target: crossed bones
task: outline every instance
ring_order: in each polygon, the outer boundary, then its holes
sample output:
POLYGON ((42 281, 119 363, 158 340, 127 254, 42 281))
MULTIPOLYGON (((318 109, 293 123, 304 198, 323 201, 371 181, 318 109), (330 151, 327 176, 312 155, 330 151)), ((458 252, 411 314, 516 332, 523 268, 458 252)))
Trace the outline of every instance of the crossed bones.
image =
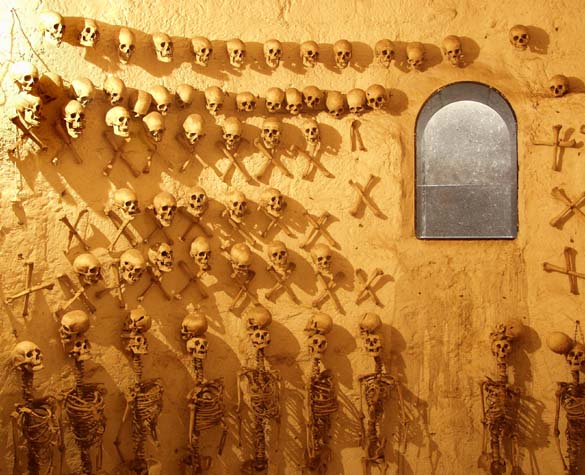
POLYGON ((570 291, 575 295, 579 295, 578 282, 577 278, 585 279, 585 274, 576 272, 575 258, 578 251, 570 247, 566 247, 564 251, 566 267, 564 268, 547 262, 543 263, 543 270, 546 272, 555 272, 565 274, 569 277, 570 287, 570 291))

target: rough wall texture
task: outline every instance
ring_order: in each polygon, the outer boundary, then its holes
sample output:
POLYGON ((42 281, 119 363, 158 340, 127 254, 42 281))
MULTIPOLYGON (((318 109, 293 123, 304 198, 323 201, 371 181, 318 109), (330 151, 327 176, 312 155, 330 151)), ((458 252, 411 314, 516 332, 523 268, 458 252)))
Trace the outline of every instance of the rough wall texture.
MULTIPOLYGON (((311 311, 309 303, 317 292, 308 254, 297 247, 308 226, 301 212, 306 209, 315 215, 327 210, 335 217, 327 228, 338 243, 335 267, 347 276, 337 293, 346 314, 339 314, 328 300, 323 309, 335 318, 325 361, 339 386, 340 409, 333 422, 331 473, 359 474, 360 462, 357 376, 373 369, 357 338, 357 320, 365 310, 379 311, 384 321, 385 358, 392 374, 402 382, 409 416, 406 451, 400 453, 394 436, 400 428, 393 417, 387 427, 392 474, 467 474, 477 472, 482 440, 479 380, 496 372, 489 350, 489 329, 504 317, 521 317, 528 330, 512 359, 516 384, 522 389, 526 406, 520 439, 523 474, 562 474, 552 435, 555 381, 568 379, 564 362, 541 343, 553 328, 570 333, 579 314, 579 296, 570 295, 566 277, 541 271, 544 260, 561 264, 565 245, 583 251, 575 237, 583 221, 573 217, 560 232, 548 224, 561 205, 549 195, 554 186, 564 186, 572 197, 584 191, 575 178, 585 173, 579 149, 566 151, 561 173, 550 170, 550 148, 532 146, 531 137, 549 137, 552 124, 561 123, 578 139, 583 106, 581 19, 573 12, 574 2, 413 1, 409 2, 255 1, 168 1, 162 6, 136 1, 7 1, 0 11, 2 98, 5 102, 16 92, 6 73, 9 62, 24 59, 46 69, 33 54, 8 9, 16 8, 24 29, 47 68, 68 80, 85 75, 100 87, 107 74, 117 74, 131 88, 147 89, 160 82, 172 90, 185 81, 199 90, 217 84, 230 93, 247 90, 262 96, 269 87, 309 86, 342 91, 381 82, 393 93, 388 110, 364 114, 360 128, 367 152, 349 152, 350 117, 334 120, 321 111, 318 116, 326 149, 321 162, 336 176, 331 180, 318 173, 302 181, 303 159, 282 158, 296 178, 288 179, 275 168, 265 182, 250 186, 238 172, 224 185, 212 171, 195 166, 182 176, 155 162, 151 174, 133 178, 123 166, 116 166, 108 179, 100 173, 111 153, 101 136, 107 105, 101 94, 88 108, 88 128, 78 144, 86 163, 78 167, 66 152, 57 168, 49 163, 59 141, 48 125, 57 115, 58 103, 46 107, 47 122, 39 132, 50 145, 49 152, 36 155, 24 147, 20 161, 1 161, 1 300, 23 286, 22 260, 35 261, 34 282, 45 281, 70 270, 78 248, 63 256, 68 230, 57 220, 61 211, 72 219, 83 206, 91 210, 81 230, 93 249, 106 248, 115 230, 102 211, 112 189, 131 185, 145 207, 160 189, 182 196, 188 186, 201 183, 212 200, 207 220, 214 228, 214 267, 206 282, 212 295, 200 305, 209 318, 210 353, 206 365, 207 376, 226 378, 230 435, 223 456, 214 460, 210 473, 236 474, 243 455, 237 444, 235 373, 248 359, 246 338, 239 314, 227 311, 235 290, 229 281, 229 265, 219 252, 220 239, 232 232, 219 217, 224 192, 239 188, 255 203, 267 182, 288 196, 287 222, 298 238, 278 237, 287 243, 297 267, 293 286, 304 304, 296 307, 284 294, 275 303, 264 302, 274 315, 268 361, 283 374, 285 404, 279 451, 271 453, 274 474, 300 473, 304 442, 304 389, 310 369, 302 330, 311 311), (499 89, 509 100, 518 118, 519 194, 519 236, 514 241, 419 241, 414 236, 414 130, 416 115, 425 99, 438 87, 460 80, 478 80, 499 89), (385 308, 377 310, 370 302, 355 306, 355 268, 370 270, 380 265, 387 275, 376 290, 385 308), (43 43, 35 29, 37 15, 48 8, 65 15, 69 30, 60 49, 43 43), (356 196, 347 179, 363 183, 370 172, 380 178, 370 193, 386 217, 379 219, 366 209, 357 220, 347 213, 356 196), (133 62, 126 67, 118 64, 114 43, 119 25, 134 29, 139 45, 133 62), (462 36, 468 66, 457 70, 441 59, 439 44, 448 33, 462 36), (231 69, 223 52, 224 41, 237 36, 246 41, 252 61, 241 72, 231 69), (211 38, 217 53, 207 69, 192 66, 189 38, 199 34, 211 38), (404 69, 404 47, 407 41, 423 41, 428 49, 428 69, 417 74, 404 69), (164 30, 176 40, 175 60, 167 66, 155 60, 149 34, 164 30), (383 36, 397 41, 399 65, 386 69, 373 62, 372 45, 383 36), (103 37, 95 50, 81 48, 74 39, 84 17, 97 19, 103 37), (331 45, 342 36, 354 42, 355 65, 341 72, 334 69, 331 45), (285 43, 284 63, 272 73, 261 61, 262 42, 274 36, 285 43), (322 63, 310 71, 297 65, 298 43, 311 38, 322 45, 322 63), (519 53, 508 44, 508 29, 517 22, 531 26, 535 49, 519 53), (562 99, 550 99, 543 90, 549 77, 560 72, 569 77, 573 92, 562 99), (20 204, 11 201, 20 186, 20 204)), ((154 290, 143 303, 155 321, 149 336, 151 352, 145 359, 145 376, 163 378, 165 406, 160 419, 160 448, 148 451, 163 464, 163 473, 179 473, 187 435, 186 396, 192 386, 192 373, 178 331, 188 303, 198 301, 194 291, 170 305, 154 290)), ((9 369, 9 354, 16 342, 27 338, 39 344, 45 355, 45 370, 35 376, 37 395, 60 391, 73 385, 72 365, 63 354, 53 311, 64 296, 59 286, 31 297, 32 313, 25 322, 20 315, 21 301, 3 308, 0 324, 0 356, 5 381, 0 392, 0 473, 11 471, 13 447, 9 422, 13 404, 21 399, 19 378, 9 369)), ((110 297, 101 300, 88 335, 94 350, 87 377, 105 384, 108 421, 104 457, 105 473, 117 473, 119 462, 112 443, 121 419, 132 368, 119 336, 124 314, 110 297)), ((192 108, 204 114, 208 133, 198 152, 222 171, 228 164, 214 146, 222 131, 204 111, 201 93, 192 108)), ((164 153, 177 166, 187 155, 172 139, 187 112, 175 109, 168 117, 164 153)), ((304 147, 299 117, 284 116, 284 142, 304 147)), ((264 271, 264 252, 256 248, 253 265, 259 272, 253 284, 254 293, 270 287, 273 281, 264 271)), ((255 114, 238 116, 245 122, 244 135, 250 143, 261 131, 263 104, 255 114)), ((16 135, 4 108, 0 129, 0 147, 6 151, 16 135)), ((249 143, 242 152, 245 167, 256 171, 264 160, 249 143)), ((67 439, 66 473, 76 473, 80 460, 71 438, 67 439)), ((167 288, 180 288, 185 278, 176 270, 166 281, 167 288)), ((266 221, 254 208, 247 222, 253 229, 266 221)), ((189 260, 187 245, 177 241, 174 247, 177 258, 189 260)), ((122 450, 130 454, 130 438, 127 425, 122 450)), ((142 216, 136 227, 145 234, 150 225, 142 216)), ((217 431, 206 442, 206 453, 212 453, 217 431)), ((225 115, 237 115, 230 94, 225 115)), ((186 221, 176 222, 171 233, 181 233, 186 221)), ((145 150, 138 149, 132 158, 141 164, 145 150)))

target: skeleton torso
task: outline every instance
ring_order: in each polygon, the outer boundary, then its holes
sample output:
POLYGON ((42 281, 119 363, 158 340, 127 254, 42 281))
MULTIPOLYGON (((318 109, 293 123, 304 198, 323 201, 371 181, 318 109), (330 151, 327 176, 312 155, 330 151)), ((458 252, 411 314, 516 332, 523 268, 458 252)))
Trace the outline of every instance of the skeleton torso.
POLYGON ((486 408, 486 420, 489 431, 502 432, 505 434, 510 435, 515 432, 515 428, 519 403, 519 393, 518 389, 508 384, 507 380, 495 381, 488 377, 484 385, 484 393, 486 408))
POLYGON ((566 429, 567 449, 567 453, 569 461, 569 475, 578 473, 579 463, 585 442, 585 384, 560 382, 558 385, 558 394, 560 398, 560 403, 566 414, 567 424, 566 429))

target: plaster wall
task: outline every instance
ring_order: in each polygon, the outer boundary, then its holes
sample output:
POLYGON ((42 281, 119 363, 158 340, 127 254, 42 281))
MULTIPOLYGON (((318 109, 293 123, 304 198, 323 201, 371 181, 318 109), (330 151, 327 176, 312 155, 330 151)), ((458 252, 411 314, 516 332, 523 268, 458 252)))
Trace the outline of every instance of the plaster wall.
MULTIPOLYGON (((548 332, 556 329, 571 334, 580 313, 580 296, 570 294, 566 276, 542 272, 544 260, 562 265, 565 245, 584 251, 576 235, 583 223, 579 216, 569 220, 561 232, 548 224, 563 206, 549 195, 554 186, 564 187, 572 197, 584 191, 578 177, 585 175, 579 129, 583 115, 582 22, 572 2, 406 1, 185 1, 151 2, 127 1, 5 1, 0 8, 1 101, 6 105, 16 91, 7 74, 10 63, 22 59, 70 80, 86 75, 99 87, 109 73, 120 76, 129 88, 147 89, 159 82, 172 90, 185 81, 200 90, 215 84, 230 92, 224 116, 237 115, 244 123, 243 163, 253 173, 264 161, 251 144, 263 122, 263 105, 250 115, 236 114, 233 93, 248 90, 261 96, 271 86, 300 88, 312 83, 324 90, 346 91, 380 82, 393 93, 387 110, 364 114, 360 129, 367 152, 350 152, 348 116, 336 121, 321 111, 317 116, 326 148, 321 161, 335 176, 330 180, 318 172, 306 180, 299 179, 305 164, 302 159, 282 158, 296 178, 290 180, 275 168, 261 184, 249 185, 238 172, 224 184, 210 169, 201 171, 197 165, 181 175, 156 162, 150 174, 134 178, 118 164, 108 179, 100 174, 111 153, 101 136, 108 107, 101 93, 88 109, 88 127, 78 145, 85 162, 77 166, 66 152, 57 168, 49 162, 59 143, 48 124, 56 117, 60 103, 49 104, 40 133, 51 149, 39 154, 24 146, 19 160, 9 160, 5 152, 16 137, 5 106, 0 124, 0 190, 0 293, 3 300, 23 287, 23 260, 35 261, 35 283, 72 271, 70 263, 80 248, 63 255, 68 232, 58 218, 63 212, 72 220, 83 206, 90 210, 81 230, 93 249, 106 248, 115 230, 102 211, 112 189, 133 186, 144 208, 161 189, 182 197, 189 186, 200 183, 213 201, 206 219, 214 228, 214 267, 207 281, 211 296, 200 304, 209 321, 210 352, 205 367, 207 377, 225 377, 230 435, 222 458, 215 458, 209 474, 235 474, 244 455, 237 442, 235 373, 250 357, 240 314, 227 311, 235 290, 229 281, 230 268, 218 246, 232 232, 219 217, 223 197, 229 189, 241 189, 255 204, 267 183, 280 189, 290 201, 285 220, 298 238, 278 237, 287 243, 297 267, 292 285, 304 304, 297 306, 284 293, 273 303, 261 300, 274 314, 269 362, 280 371, 285 385, 280 450, 271 452, 274 474, 297 474, 304 460, 304 390, 310 368, 303 329, 317 291, 308 253, 297 247, 308 227, 303 211, 317 215, 326 210, 334 217, 327 229, 338 243, 334 267, 346 274, 337 294, 346 314, 340 314, 329 300, 323 308, 335 321, 325 362, 338 383, 340 407, 332 426, 330 474, 360 474, 358 375, 373 370, 372 360, 361 351, 356 322, 364 311, 379 311, 384 323, 385 360, 391 373, 402 382, 408 417, 406 449, 399 451, 397 418, 392 414, 387 428, 390 473, 459 475, 482 472, 478 464, 483 445, 479 381, 496 370, 489 348, 489 330, 503 318, 519 317, 528 329, 512 358, 514 381, 522 390, 525 409, 520 427, 522 474, 561 474, 562 468, 552 437, 556 381, 569 379, 563 359, 551 353, 543 342, 548 332), (414 131, 416 116, 425 99, 439 87, 461 80, 479 81, 499 89, 510 102, 518 119, 519 194, 519 238, 508 241, 418 241, 414 236, 414 131), (579 148, 565 151, 561 173, 551 171, 551 148, 532 146, 531 138, 549 138, 556 123, 579 142, 579 148), (48 8, 61 12, 69 27, 60 49, 42 42, 36 28, 37 15, 48 8), (379 265, 386 274, 375 291, 385 307, 378 309, 369 301, 356 306, 355 268, 371 271, 379 265), (356 219, 348 214, 356 193, 347 183, 350 177, 363 184, 370 173, 379 177, 370 194, 385 216, 382 220, 363 208, 356 219), (114 41, 119 26, 128 26, 137 33, 138 50, 129 66, 118 64, 114 41), (462 36, 467 66, 457 69, 441 59, 440 42, 448 33, 462 36), (199 34, 212 39, 216 54, 206 70, 191 63, 189 38, 199 34), (226 40, 237 36, 247 42, 250 60, 241 72, 229 67, 223 48, 226 40), (157 62, 148 36, 159 30, 175 38, 175 60, 167 65, 157 62), (406 71, 404 44, 421 40, 427 48, 428 66, 422 73, 406 71), (398 63, 387 70, 373 61, 373 44, 386 36, 398 45, 398 63), (85 16, 98 20, 102 38, 95 51, 78 46, 75 38, 85 16), (322 45, 322 62, 312 71, 297 65, 298 44, 311 38, 322 45), (274 36, 285 44, 283 64, 272 73, 262 62, 262 42, 274 36), (341 72, 333 67, 332 44, 341 37, 353 41, 355 64, 341 72), (508 44, 508 29, 518 22, 530 26, 534 48, 520 53, 508 44), (559 72, 569 77, 572 92, 559 100, 546 96, 546 80, 559 72), (31 50, 9 10, 14 6, 39 60, 31 50)), ((181 473, 179 461, 185 454, 188 421, 186 397, 194 381, 178 330, 188 304, 199 301, 194 290, 170 305, 154 290, 143 303, 155 321, 149 335, 150 353, 145 359, 145 376, 163 378, 165 405, 159 420, 160 448, 148 450, 163 466, 163 474, 181 473)), ((35 376, 36 395, 58 392, 73 385, 72 365, 63 353, 53 312, 63 297, 61 288, 33 295, 29 319, 20 317, 21 302, 3 306, 0 322, 0 362, 4 381, 0 393, 0 473, 11 471, 13 449, 9 422, 13 404, 21 399, 19 378, 10 370, 9 357, 15 342, 25 339, 38 343, 45 356, 45 369, 35 376)), ((104 447, 104 473, 118 473, 119 465, 113 442, 124 408, 124 395, 133 371, 119 336, 125 314, 109 296, 99 301, 89 334, 94 360, 88 364, 88 380, 105 383, 108 423, 104 447)), ((222 131, 205 111, 200 93, 192 109, 205 117, 208 134, 198 152, 221 171, 228 163, 214 147, 222 131)), ((169 114, 163 152, 175 166, 187 156, 173 138, 187 112, 175 110, 169 114)), ((283 115, 285 143, 303 147, 302 118, 283 115)), ((259 273, 251 288, 260 294, 274 283, 263 270, 265 257, 259 246, 253 264, 259 273)), ((65 473, 77 473, 79 462, 76 446, 68 437, 65 473)), ((165 281, 168 288, 180 288, 186 279, 177 270, 165 281)), ((266 223, 253 205, 248 223, 253 229, 266 223)), ((188 260, 188 245, 177 241, 174 247, 177 258, 188 260)), ((213 432, 204 450, 211 455, 219 432, 213 432)), ((122 447, 129 457, 131 442, 127 426, 122 447)), ((140 217, 136 227, 145 234, 151 224, 140 217)), ((179 220, 171 232, 180 234, 187 221, 179 220)), ((138 149, 132 158, 142 164, 145 151, 138 149)), ((137 291, 132 289, 127 300, 132 303, 137 291)), ((579 253, 577 270, 584 265, 579 253)))

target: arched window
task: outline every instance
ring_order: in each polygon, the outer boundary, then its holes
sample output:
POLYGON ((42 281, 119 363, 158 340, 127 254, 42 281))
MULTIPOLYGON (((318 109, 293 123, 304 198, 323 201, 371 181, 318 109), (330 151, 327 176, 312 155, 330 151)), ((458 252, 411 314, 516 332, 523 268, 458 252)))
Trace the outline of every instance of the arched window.
POLYGON ((460 82, 445 87, 437 91, 426 101, 418 115, 416 127, 416 236, 423 239, 483 239, 488 238, 511 239, 517 237, 517 131, 515 115, 507 100, 496 90, 483 84, 471 82, 460 82))

